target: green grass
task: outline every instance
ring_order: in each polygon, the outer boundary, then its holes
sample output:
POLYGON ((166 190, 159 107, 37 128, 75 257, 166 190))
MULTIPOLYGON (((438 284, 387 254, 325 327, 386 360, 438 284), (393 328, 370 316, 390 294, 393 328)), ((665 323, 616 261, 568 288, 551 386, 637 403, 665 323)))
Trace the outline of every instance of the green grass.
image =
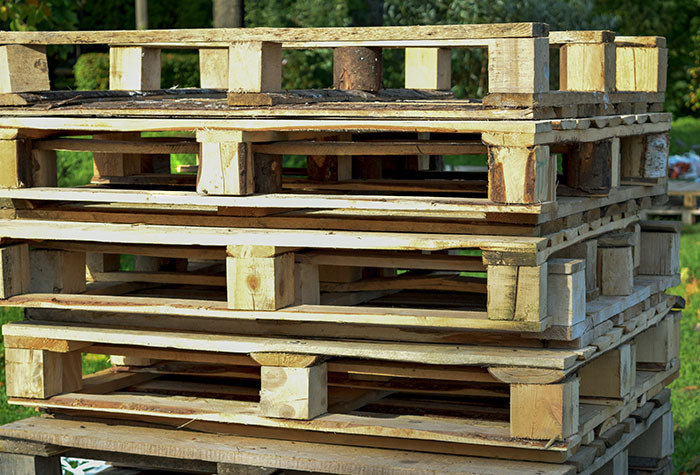
POLYGON ((693 145, 700 143, 700 118, 686 117, 682 117, 673 121, 672 125, 670 147, 670 152, 672 155, 677 154, 683 154, 689 151, 693 145))

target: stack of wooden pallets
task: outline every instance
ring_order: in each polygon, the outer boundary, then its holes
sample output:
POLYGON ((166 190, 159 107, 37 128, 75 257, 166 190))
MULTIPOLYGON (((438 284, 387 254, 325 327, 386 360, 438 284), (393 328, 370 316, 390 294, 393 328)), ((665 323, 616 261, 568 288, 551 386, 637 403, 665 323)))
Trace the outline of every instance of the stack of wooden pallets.
POLYGON ((665 200, 670 114, 663 113, 666 51, 663 38, 616 38, 610 31, 549 32, 546 24, 529 23, 401 28, 198 30, 121 32, 0 33, 0 56, 6 69, 0 101, 1 296, 3 305, 25 307, 25 321, 5 325, 7 392, 11 402, 41 409, 47 415, 0 427, 3 473, 55 473, 58 454, 113 460, 128 465, 206 473, 273 473, 276 469, 334 473, 625 473, 626 467, 646 467, 667 474, 673 445, 668 383, 678 375, 679 304, 665 289, 678 284, 679 229, 673 224, 640 220, 640 212, 665 200), (112 91, 49 91, 44 44, 109 44, 112 91), (280 80, 284 49, 334 48, 334 89, 287 92, 280 80), (488 94, 483 101, 456 99, 450 92, 450 50, 477 47, 488 51, 488 94), (161 48, 199 49, 203 89, 158 90, 161 48), (95 175, 91 186, 57 188, 56 150, 93 151, 95 175), (381 90, 382 49, 405 48, 406 89, 381 90), (113 369, 88 376, 81 375, 81 354, 112 354, 113 369), (486 166, 447 172, 444 164, 461 155, 488 157, 486 166), (192 174, 171 172, 170 153, 197 153, 197 165, 180 168, 192 174), (558 52, 560 85, 550 89, 550 51, 558 52), (133 270, 123 270, 124 256, 135 256, 133 270), (165 138, 144 132, 190 132, 165 138), (285 155, 298 155, 295 168, 285 155))

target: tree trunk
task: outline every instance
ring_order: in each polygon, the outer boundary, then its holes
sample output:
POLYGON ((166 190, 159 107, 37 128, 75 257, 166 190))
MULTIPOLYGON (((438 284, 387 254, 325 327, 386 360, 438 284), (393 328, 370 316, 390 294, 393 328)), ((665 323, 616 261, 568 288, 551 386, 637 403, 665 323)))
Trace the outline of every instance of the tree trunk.
POLYGON ((213 12, 214 28, 234 28, 243 27, 243 0, 213 0, 213 12))

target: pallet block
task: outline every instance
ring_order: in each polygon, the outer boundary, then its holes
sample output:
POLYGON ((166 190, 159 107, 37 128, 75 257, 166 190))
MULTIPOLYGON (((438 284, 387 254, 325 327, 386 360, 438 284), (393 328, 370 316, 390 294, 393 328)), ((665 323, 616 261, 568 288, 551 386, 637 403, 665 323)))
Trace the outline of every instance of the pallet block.
POLYGON ((200 77, 200 87, 208 89, 228 89, 229 85, 229 50, 224 48, 200 48, 198 51, 199 55, 200 77))
POLYGON ((547 315, 547 276, 547 265, 537 267, 493 266, 487 266, 487 276, 488 296, 487 311, 490 319, 499 320, 510 320, 539 321, 547 315))
POLYGON ((549 91, 549 45, 546 38, 524 38, 522 39, 502 39, 490 41, 488 47, 488 56, 489 80, 488 89, 489 93, 498 93, 502 92, 515 93, 541 93, 549 91))
POLYGON ((29 141, 21 139, 13 140, 0 140, 0 187, 5 188, 17 188, 33 186, 32 158, 31 145, 29 141))
POLYGON ((579 378, 572 378, 560 384, 541 385, 511 384, 511 398, 510 402, 511 416, 510 431, 511 437, 538 439, 566 438, 578 431, 579 423, 579 414, 577 401, 579 396, 579 378))
POLYGON ((657 225, 652 222, 644 222, 641 231, 640 258, 639 273, 646 275, 650 274, 659 275, 674 275, 679 272, 680 262, 680 234, 677 229, 678 226, 661 224, 657 225))
POLYGON ((624 137, 620 139, 621 155, 621 172, 623 179, 630 178, 662 178, 666 177, 669 151, 669 136, 666 132, 662 134, 651 134, 643 136, 636 136, 624 137))
POLYGON ((490 200, 500 203, 529 203, 554 200, 554 184, 556 177, 556 165, 553 160, 548 146, 537 146, 532 148, 500 147, 489 147, 489 172, 488 195, 490 200))
POLYGON ((272 248, 268 252, 255 246, 229 246, 227 250, 228 255, 227 259, 228 301, 230 308, 256 310, 276 310, 295 303, 294 253, 281 251, 272 248))
POLYGON ((674 450, 673 421, 673 416, 670 411, 662 417, 654 422, 644 434, 629 445, 629 455, 634 457, 638 456, 642 457, 663 458, 672 454, 674 450))
POLYGON ((31 46, 25 45, 2 45, 0 49, 0 72, 0 93, 17 93, 29 91, 46 91, 50 89, 49 70, 46 55, 45 47, 36 45, 31 46))
POLYGON ((634 259, 632 246, 616 247, 601 247, 599 242, 598 253, 598 271, 601 293, 602 295, 621 296, 628 295, 632 292, 634 285, 634 259))
POLYGON ((664 47, 659 47, 655 45, 655 47, 623 46, 618 46, 616 51, 617 71, 616 80, 617 90, 622 91, 630 90, 639 91, 666 91, 667 63, 668 50, 664 47))
POLYGON ((583 44, 569 43, 560 48, 560 89, 572 91, 614 91, 616 86, 616 47, 614 43, 583 44))
POLYGON ((586 272, 585 261, 581 259, 553 259, 548 260, 547 266, 548 270, 547 283, 547 310, 553 325, 573 326, 584 320, 586 315, 586 272))
POLYGON ((6 390, 9 397, 19 397, 44 399, 60 393, 76 391, 82 389, 81 353, 77 351, 66 353, 60 353, 42 350, 6 348, 5 353, 6 369, 7 373, 6 390))
POLYGON ((143 91, 160 89, 161 75, 161 50, 157 48, 151 48, 139 46, 118 47, 112 46, 110 50, 110 90, 130 90, 143 91))
POLYGON ((405 88, 414 89, 449 90, 451 86, 451 50, 444 48, 407 48, 405 55, 405 88))
POLYGON ((29 248, 27 244, 15 244, 12 245, 0 247, 0 298, 4 299, 30 291, 29 252, 29 248))
POLYGON ((85 272, 86 266, 85 253, 63 251, 52 249, 33 249, 29 252, 30 284, 30 291, 40 293, 57 293, 74 294, 84 292, 86 288, 86 279, 85 272))
POLYGON ((287 367, 261 366, 260 414, 266 417, 308 420, 327 412, 328 406, 327 375, 327 366, 323 363, 309 367, 287 367))
POLYGON ((233 42, 229 49, 229 79, 228 88, 230 92, 250 92, 254 93, 265 92, 276 92, 282 90, 281 81, 282 53, 281 44, 268 41, 252 42, 233 42))
POLYGON ((673 361, 680 358, 680 315, 675 315, 665 319, 655 326, 640 334, 636 339, 638 344, 637 363, 640 367, 651 369, 664 369, 670 366, 673 361))
POLYGON ((623 398, 635 388, 636 362, 636 345, 625 344, 614 350, 608 352, 593 361, 579 370, 580 386, 580 395, 586 397, 613 398, 623 398))

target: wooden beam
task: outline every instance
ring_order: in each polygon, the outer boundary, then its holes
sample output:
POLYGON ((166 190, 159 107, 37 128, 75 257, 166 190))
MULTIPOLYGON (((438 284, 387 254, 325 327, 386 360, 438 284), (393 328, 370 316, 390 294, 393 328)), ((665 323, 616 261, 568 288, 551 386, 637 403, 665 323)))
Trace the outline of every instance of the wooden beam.
POLYGON ((16 244, 7 246, 0 247, 0 299, 5 299, 17 295, 28 293, 30 290, 30 280, 29 249, 27 244, 16 244))
POLYGON ((49 70, 44 46, 12 45, 6 45, 0 46, 0 93, 11 93, 39 91, 46 91, 50 90, 49 70))
POLYGON ((5 348, 6 373, 7 377, 6 388, 9 397, 17 397, 45 399, 60 393, 80 390, 82 386, 81 353, 77 351, 66 353, 59 353, 42 350, 11 348, 5 348))
POLYGON ((160 89, 161 81, 161 49, 138 46, 122 47, 111 46, 110 51, 110 90, 155 90, 160 89))
POLYGON ((614 91, 616 86, 616 48, 614 43, 601 43, 597 44, 567 44, 562 46, 560 52, 560 89, 570 91, 614 91))
POLYGON ((444 48, 407 48, 405 52, 405 87, 411 89, 449 90, 451 86, 451 50, 444 48))
POLYGON ((562 383, 545 385, 529 384, 511 384, 511 397, 510 408, 511 412, 510 433, 512 437, 549 440, 558 438, 564 439, 578 432, 579 420, 579 378, 572 378, 562 383))
POLYGON ((282 52, 280 43, 265 41, 247 41, 245 42, 233 42, 229 49, 229 61, 228 88, 229 92, 244 93, 277 92, 282 89, 281 82, 282 52))
POLYGON ((519 266, 499 266, 491 265, 487 266, 487 281, 488 293, 487 311, 489 320, 506 320, 539 321, 547 317, 547 264, 535 267, 519 266))
POLYGON ((489 93, 541 93, 549 91, 549 44, 547 38, 524 38, 522 39, 502 39, 489 41, 488 52, 489 83, 488 88, 489 93))
POLYGON ((295 367, 261 366, 260 414, 265 417, 308 420, 325 413, 328 406, 327 363, 322 363, 314 366, 299 368, 295 367))

